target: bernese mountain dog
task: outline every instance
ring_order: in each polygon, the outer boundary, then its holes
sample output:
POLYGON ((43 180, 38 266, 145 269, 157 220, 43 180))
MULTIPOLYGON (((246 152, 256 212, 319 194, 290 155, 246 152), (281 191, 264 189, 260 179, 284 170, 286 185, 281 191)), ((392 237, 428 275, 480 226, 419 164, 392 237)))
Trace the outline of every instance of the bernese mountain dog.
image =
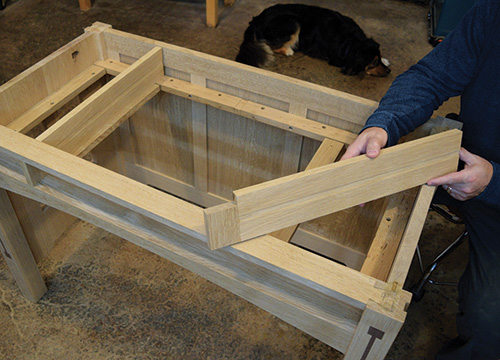
POLYGON ((340 67, 345 75, 355 75, 361 73, 365 73, 375 76, 386 76, 390 71, 387 60, 381 57, 378 43, 367 37, 363 31, 352 19, 332 10, 314 6, 295 4, 278 4, 266 9, 259 15, 253 18, 244 34, 244 38, 235 61, 258 67, 265 66, 274 59, 273 52, 289 56, 294 55, 294 50, 315 58, 327 60, 330 65, 340 67))

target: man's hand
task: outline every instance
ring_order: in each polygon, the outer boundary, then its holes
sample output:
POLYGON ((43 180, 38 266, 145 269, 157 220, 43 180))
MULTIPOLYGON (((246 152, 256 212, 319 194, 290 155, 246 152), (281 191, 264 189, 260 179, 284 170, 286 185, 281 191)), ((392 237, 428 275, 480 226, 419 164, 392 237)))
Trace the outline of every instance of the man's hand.
POLYGON ((482 193, 489 183, 493 175, 493 167, 491 163, 485 159, 469 152, 463 148, 460 149, 459 157, 465 164, 464 170, 452 173, 430 180, 427 184, 431 186, 437 186, 441 185, 453 198, 463 201, 471 199, 482 193))
POLYGON ((347 149, 341 160, 348 159, 362 154, 366 154, 370 158, 376 158, 379 154, 381 149, 387 144, 388 136, 386 131, 381 128, 377 127, 371 127, 364 130, 354 141, 347 149))

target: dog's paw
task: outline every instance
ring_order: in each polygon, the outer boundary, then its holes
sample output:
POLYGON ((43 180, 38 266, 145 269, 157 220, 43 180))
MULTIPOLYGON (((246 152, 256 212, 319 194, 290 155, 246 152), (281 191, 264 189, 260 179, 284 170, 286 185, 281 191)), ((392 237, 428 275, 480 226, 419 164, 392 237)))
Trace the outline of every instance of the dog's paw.
POLYGON ((294 55, 294 50, 291 48, 286 48, 285 54, 286 56, 290 56, 294 55))

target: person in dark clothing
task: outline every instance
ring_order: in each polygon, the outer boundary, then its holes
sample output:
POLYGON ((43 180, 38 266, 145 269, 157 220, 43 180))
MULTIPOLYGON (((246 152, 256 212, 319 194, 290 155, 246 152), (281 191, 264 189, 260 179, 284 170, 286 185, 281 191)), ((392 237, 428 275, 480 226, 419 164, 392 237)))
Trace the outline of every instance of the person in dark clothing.
POLYGON ((357 138, 347 149, 343 159, 365 154, 371 158, 377 157, 382 147, 396 144, 400 137, 412 131, 430 118, 434 110, 450 97, 461 95, 459 121, 463 122, 463 141, 459 156, 464 167, 459 171, 428 181, 427 185, 440 186, 435 196, 444 200, 445 204, 459 209, 464 219, 469 235, 469 263, 459 282, 459 312, 457 316, 458 337, 435 357, 440 360, 454 359, 500 360, 500 65, 500 0, 478 0, 454 30, 430 53, 395 80, 375 111, 369 118, 357 138))

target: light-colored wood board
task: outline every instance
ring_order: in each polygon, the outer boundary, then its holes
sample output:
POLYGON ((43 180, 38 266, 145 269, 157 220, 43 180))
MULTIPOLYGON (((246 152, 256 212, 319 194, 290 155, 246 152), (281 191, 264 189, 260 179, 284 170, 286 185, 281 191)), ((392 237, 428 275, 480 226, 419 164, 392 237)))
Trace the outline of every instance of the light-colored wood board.
POLYGON ((227 239, 231 239, 239 235, 239 221, 237 208, 233 203, 227 202, 220 205, 209 208, 204 210, 204 215, 207 235, 209 240, 208 245, 211 250, 217 249, 227 245, 225 241, 227 239))
MULTIPOLYGON (((280 273, 251 261, 244 260, 239 256, 223 251, 210 251, 204 243, 183 233, 147 218, 137 213, 131 214, 129 210, 109 204, 104 198, 90 194, 86 194, 84 202, 78 200, 79 196, 73 196, 75 189, 71 184, 65 184, 50 176, 44 179, 44 185, 34 188, 24 183, 21 175, 17 175, 0 166, 0 184, 25 196, 29 196, 62 210, 120 236, 212 281, 328 344, 342 351, 346 349, 361 315, 360 309, 337 301, 338 293, 319 286, 311 286, 299 278, 295 279, 286 272, 280 273), (259 280, 266 278, 265 284, 259 280)), ((378 299, 392 297, 382 289, 382 285, 372 289, 371 295, 378 299)), ((369 287, 373 286, 369 279, 364 279, 369 287)), ((305 257, 310 256, 304 251, 305 257)))
POLYGON ((340 245, 350 248, 358 252, 366 255, 368 251, 378 224, 380 219, 380 213, 384 211, 385 198, 381 198, 373 201, 367 202, 362 206, 355 206, 324 216, 302 223, 299 228, 304 230, 329 239, 340 245))
POLYGON ((105 75, 105 70, 96 66, 91 66, 79 74, 67 84, 35 105, 23 114, 7 125, 9 128, 22 133, 26 133, 64 105, 70 100, 99 79, 105 75))
POLYGON ((305 230, 299 227, 292 238, 290 243, 301 247, 344 264, 348 267, 355 270, 360 270, 365 260, 366 256, 365 254, 343 245, 335 241, 305 230))
POLYGON ((456 170, 461 137, 461 132, 456 129, 383 150, 379 157, 372 159, 362 156, 281 178, 234 192, 240 218, 240 239, 232 239, 232 243, 245 240, 285 227, 338 211, 420 185, 433 178, 456 170))
POLYGON ((44 295, 47 289, 35 261, 21 227, 15 213, 6 190, 0 188, 0 250, 9 268, 23 295, 30 300, 36 302, 44 295))
POLYGON ((299 116, 288 113, 251 101, 229 95, 172 78, 165 77, 160 83, 162 91, 189 98, 194 100, 214 107, 226 111, 286 130, 321 141, 325 138, 330 138, 348 144, 354 140, 356 135, 350 132, 319 123, 299 116))
POLYGON ((25 162, 45 172, 70 183, 76 188, 81 188, 115 202, 120 205, 143 214, 147 214, 158 221, 190 234, 195 237, 205 239, 205 227, 202 210, 196 206, 156 190, 84 160, 73 156, 65 152, 20 134, 12 130, 0 126, 0 157, 11 156, 18 161, 25 162))
POLYGON ((353 133, 358 134, 365 124, 361 121, 357 122, 350 121, 343 119, 330 115, 313 110, 308 110, 305 116, 309 119, 331 126, 340 128, 353 133))
MULTIPOLYGON (((191 106, 193 149, 193 164, 194 186, 201 191, 208 192, 208 164, 207 141, 207 109, 206 105, 192 101, 191 106)), ((206 86, 206 79, 195 75, 192 75, 191 82, 202 87, 206 86)))
POLYGON ((426 219, 430 204, 434 195, 436 187, 424 185, 420 187, 420 188, 408 222, 404 232, 403 237, 389 274, 387 280, 388 283, 396 283, 402 287, 408 273, 412 258, 413 258, 420 235, 426 219))
POLYGON ((111 29, 112 27, 111 25, 98 22, 94 22, 90 27, 85 28, 85 33, 94 33, 97 46, 99 53, 99 58, 100 60, 109 58, 107 51, 107 48, 105 44, 105 40, 102 34, 104 30, 111 29))
POLYGON ((361 272, 381 280, 386 281, 405 229, 417 194, 418 189, 414 188, 406 191, 389 196, 387 207, 383 215, 362 268, 361 272))
MULTIPOLYGON (((322 143, 315 155, 310 162, 306 169, 308 170, 332 163, 336 160, 339 154, 343 147, 343 144, 329 139, 325 139, 322 143)), ((274 232, 269 234, 277 238, 287 242, 291 239, 299 225, 295 225, 274 232)))
POLYGON ((99 53, 97 49, 95 38, 93 33, 88 33, 82 35, 54 52, 0 87, 0 125, 6 125, 14 120, 39 102, 59 89, 80 73, 92 65, 98 60, 99 53))
POLYGON ((116 76, 127 69, 130 65, 120 61, 116 61, 109 59, 105 59, 107 60, 100 60, 95 62, 95 66, 99 66, 105 70, 107 74, 114 76, 116 76))
POLYGON ((286 112, 288 112, 300 116, 304 113, 297 113, 290 111, 292 105, 290 103, 274 97, 267 96, 259 92, 250 91, 242 88, 211 79, 207 79, 206 84, 206 88, 242 99, 251 101, 267 107, 269 107, 286 112))
POLYGON ((130 118, 128 135, 123 128, 122 134, 122 141, 133 147, 129 152, 130 156, 126 160, 141 166, 194 186, 193 134, 193 130, 191 118, 191 105, 189 101, 169 94, 160 93, 141 108, 130 118))
POLYGON ((346 353, 344 359, 347 360, 373 360, 384 359, 404 322, 406 314, 403 312, 391 312, 372 301, 367 304, 360 321, 357 327, 356 332, 346 353))
MULTIPOLYGON (((434 135, 381 150, 381 155, 374 159, 361 156, 284 177, 264 183, 237 190, 234 193, 241 215, 249 210, 256 211, 303 198, 349 184, 358 185, 367 180, 371 183, 378 176, 387 177, 391 172, 399 173, 437 162, 450 156, 457 156, 461 138, 461 132, 457 130, 451 130, 444 133, 434 135)), ((422 180, 408 179, 408 182, 420 182, 424 183, 432 177, 422 180)), ((434 174, 424 174, 420 178, 425 178, 434 174)), ((453 162, 450 166, 457 166, 453 162)))
POLYGON ((352 95, 267 71, 248 66, 183 48, 114 30, 108 30, 102 34, 106 39, 106 43, 111 54, 127 53, 132 56, 139 57, 146 52, 153 46, 160 46, 164 49, 165 65, 174 68, 193 74, 212 79, 244 89, 279 99, 286 102, 295 102, 308 104, 308 108, 350 122, 354 122, 362 125, 377 106, 376 102, 368 100, 352 95))
POLYGON ((120 137, 120 133, 118 130, 113 132, 96 146, 88 156, 90 160, 99 165, 113 171, 123 175, 127 175, 125 168, 125 161, 123 155, 123 144, 120 137))
POLYGON ((288 226, 299 223, 321 216, 338 211, 379 198, 422 184, 432 178, 455 171, 458 161, 458 157, 454 155, 448 155, 442 159, 436 160, 420 166, 407 170, 380 177, 371 181, 368 179, 360 184, 350 185, 295 201, 254 212, 250 211, 242 213, 240 209, 240 225, 241 239, 246 240, 288 226))
POLYGON ((314 288, 336 298, 340 301, 363 310, 370 299, 387 308, 395 308, 399 306, 398 293, 391 288, 388 284, 320 256, 299 248, 268 235, 260 237, 224 248, 223 251, 228 251, 257 264, 273 270, 293 279, 299 279, 314 288))
POLYGON ((209 207, 219 205, 228 201, 227 199, 202 191, 191 185, 146 168, 136 164, 127 162, 126 165, 128 177, 144 184, 152 186, 165 192, 202 207, 209 207))
MULTIPOLYGON (((349 145, 356 138, 356 134, 314 121, 267 106, 219 91, 214 90, 170 77, 165 77, 159 82, 162 91, 168 92, 186 98, 232 113, 264 123, 285 130, 317 140, 321 141, 326 138, 334 139, 349 145)), ((113 60, 110 72, 116 73, 122 66, 115 66, 116 61, 113 60)), ((99 62, 100 66, 106 66, 110 64, 110 60, 105 62, 99 62)))
MULTIPOLYGON (((284 174, 292 174, 297 172, 297 167, 284 161, 286 141, 286 132, 276 128, 241 117, 210 107, 207 111, 208 137, 207 141, 208 153, 208 189, 211 193, 231 200, 235 189, 252 185, 278 178, 284 174)), ((301 151, 299 146, 296 151, 301 151)))
POLYGON ((114 130, 117 126, 156 94, 159 90, 155 82, 163 73, 161 49, 155 48, 102 88, 92 95, 76 108, 41 135, 36 139, 78 156, 83 156, 114 130))

